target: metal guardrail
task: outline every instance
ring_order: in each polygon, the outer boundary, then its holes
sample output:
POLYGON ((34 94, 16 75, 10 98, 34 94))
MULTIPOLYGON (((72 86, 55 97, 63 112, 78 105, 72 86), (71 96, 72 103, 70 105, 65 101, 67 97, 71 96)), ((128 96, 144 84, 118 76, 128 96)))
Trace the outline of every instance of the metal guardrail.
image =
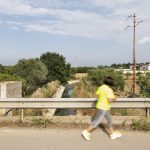
MULTIPOLYGON (((95 108, 97 99, 95 98, 0 98, 0 109, 13 109, 17 108, 21 109, 28 108, 36 108, 47 109, 66 108, 95 108)), ((145 109, 148 117, 150 116, 150 111, 149 113, 150 107, 150 98, 119 98, 114 102, 112 103, 111 108, 120 108, 118 109, 124 108, 128 109, 128 108, 132 109, 139 108, 145 109)))
MULTIPOLYGON (((50 108, 48 109, 57 108, 95 108, 95 106, 97 99, 95 98, 0 98, 0 109, 7 108, 5 109, 16 108, 50 108)), ((150 98, 119 98, 114 102, 112 104, 112 108, 144 108, 142 109, 150 108, 150 98)))

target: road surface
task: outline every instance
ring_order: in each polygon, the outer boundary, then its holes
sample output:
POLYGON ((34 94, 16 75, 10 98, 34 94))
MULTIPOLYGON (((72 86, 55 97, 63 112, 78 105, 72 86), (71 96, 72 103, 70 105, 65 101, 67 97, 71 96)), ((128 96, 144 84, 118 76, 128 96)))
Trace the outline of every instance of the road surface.
POLYGON ((150 133, 127 131, 122 131, 123 133, 123 137, 119 139, 115 140, 110 140, 108 136, 100 129, 95 130, 92 135, 92 140, 88 142, 83 139, 80 134, 82 130, 80 129, 27 129, 17 129, 1 128, 0 131, 0 150, 150 150, 150 133))

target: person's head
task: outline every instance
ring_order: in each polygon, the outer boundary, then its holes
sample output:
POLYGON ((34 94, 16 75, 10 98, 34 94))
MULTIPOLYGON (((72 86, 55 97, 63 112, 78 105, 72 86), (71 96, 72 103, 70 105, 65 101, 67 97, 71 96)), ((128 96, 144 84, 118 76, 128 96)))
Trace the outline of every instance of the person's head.
POLYGON ((103 83, 109 86, 113 86, 114 84, 114 80, 111 76, 107 76, 109 77, 104 78, 104 82, 103 83))

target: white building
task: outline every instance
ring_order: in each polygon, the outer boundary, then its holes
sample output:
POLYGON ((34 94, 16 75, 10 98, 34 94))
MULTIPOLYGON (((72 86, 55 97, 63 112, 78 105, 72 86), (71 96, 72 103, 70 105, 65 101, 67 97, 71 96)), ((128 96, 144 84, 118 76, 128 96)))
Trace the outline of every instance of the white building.
POLYGON ((140 71, 150 71, 150 64, 144 64, 146 65, 141 65, 140 67, 140 71))
MULTIPOLYGON (((140 64, 136 65, 136 71, 145 71, 143 72, 147 71, 150 71, 150 64, 140 64)), ((133 68, 133 65, 130 65, 130 69, 132 72, 133 68)))

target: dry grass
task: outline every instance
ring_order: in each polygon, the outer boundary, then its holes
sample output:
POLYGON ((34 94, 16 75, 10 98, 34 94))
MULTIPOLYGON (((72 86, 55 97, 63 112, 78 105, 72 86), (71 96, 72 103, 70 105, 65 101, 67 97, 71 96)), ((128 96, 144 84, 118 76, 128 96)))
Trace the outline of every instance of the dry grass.
POLYGON ((80 80, 85 77, 87 77, 88 74, 86 73, 76 73, 75 75, 75 79, 80 80))
MULTIPOLYGON (((77 85, 74 91, 73 97, 80 98, 91 98, 95 97, 95 98, 97 97, 95 93, 96 89, 96 88, 91 85, 91 83, 83 78, 81 82, 77 85)), ((78 109, 77 112, 77 114, 85 116, 86 115, 91 115, 95 114, 95 109, 78 109)))
POLYGON ((96 97, 95 90, 96 92, 96 88, 92 86, 90 82, 85 80, 86 79, 82 79, 82 81, 76 86, 73 97, 84 98, 91 98, 96 97))
POLYGON ((47 84, 45 87, 39 88, 32 94, 32 98, 52 98, 53 96, 56 92, 60 85, 59 81, 52 81, 52 82, 47 84))

